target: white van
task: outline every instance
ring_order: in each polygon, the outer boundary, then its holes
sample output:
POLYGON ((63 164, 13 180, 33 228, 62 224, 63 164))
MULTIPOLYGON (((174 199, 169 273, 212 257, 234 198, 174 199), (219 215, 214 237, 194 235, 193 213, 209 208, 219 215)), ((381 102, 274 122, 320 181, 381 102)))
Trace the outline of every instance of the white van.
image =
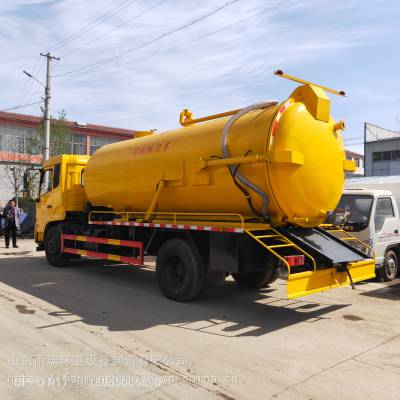
POLYGON ((371 247, 375 251, 377 269, 376 273, 378 278, 385 281, 393 280, 399 272, 400 252, 400 223, 399 212, 400 190, 400 176, 391 176, 387 177, 373 177, 353 179, 346 182, 344 191, 336 210, 328 218, 327 222, 338 225, 371 247))

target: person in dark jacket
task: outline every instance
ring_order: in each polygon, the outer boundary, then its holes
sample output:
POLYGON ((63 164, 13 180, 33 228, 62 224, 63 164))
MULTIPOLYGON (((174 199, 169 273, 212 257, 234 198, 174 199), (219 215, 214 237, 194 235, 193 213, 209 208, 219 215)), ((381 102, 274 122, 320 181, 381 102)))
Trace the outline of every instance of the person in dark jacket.
POLYGON ((10 200, 7 206, 3 210, 2 216, 4 225, 5 238, 5 242, 6 248, 9 248, 10 238, 11 236, 13 247, 18 249, 17 242, 17 230, 20 225, 20 209, 16 205, 15 200, 10 200))

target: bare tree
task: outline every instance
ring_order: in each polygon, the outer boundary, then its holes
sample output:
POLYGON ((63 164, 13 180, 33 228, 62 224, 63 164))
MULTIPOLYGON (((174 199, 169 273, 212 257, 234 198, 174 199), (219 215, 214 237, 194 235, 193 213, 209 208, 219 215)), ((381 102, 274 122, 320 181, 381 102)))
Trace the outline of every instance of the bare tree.
MULTIPOLYGON (((9 144, 7 161, 2 170, 1 178, 4 184, 12 191, 13 195, 17 202, 19 197, 23 195, 29 198, 34 198, 38 196, 39 184, 39 174, 35 167, 39 166, 41 162, 41 152, 43 144, 43 122, 38 126, 35 136, 30 140, 25 140, 25 145, 23 150, 16 141, 9 144)), ((51 119, 51 136, 50 155, 54 156, 65 153, 70 153, 71 149, 71 134, 68 128, 66 118, 66 112, 62 109, 57 119, 51 119)))
MULTIPOLYGON (((37 155, 29 154, 22 154, 15 151, 8 152, 8 160, 2 171, 3 181, 6 186, 10 188, 17 203, 18 203, 18 199, 23 193, 24 189, 26 189, 26 184, 28 179, 34 187, 34 181, 37 180, 37 172, 33 172, 33 166, 38 163, 38 159, 37 155), (30 174, 31 170, 33 174, 30 174)), ((33 193, 29 196, 32 197, 33 193)))

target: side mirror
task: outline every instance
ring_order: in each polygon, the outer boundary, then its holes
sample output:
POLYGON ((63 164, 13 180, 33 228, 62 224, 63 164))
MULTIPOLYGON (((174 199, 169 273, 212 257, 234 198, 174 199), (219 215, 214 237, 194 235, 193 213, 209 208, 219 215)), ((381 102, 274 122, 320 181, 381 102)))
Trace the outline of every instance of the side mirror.
POLYGON ((37 203, 41 202, 40 201, 40 198, 36 198, 35 201, 37 203))

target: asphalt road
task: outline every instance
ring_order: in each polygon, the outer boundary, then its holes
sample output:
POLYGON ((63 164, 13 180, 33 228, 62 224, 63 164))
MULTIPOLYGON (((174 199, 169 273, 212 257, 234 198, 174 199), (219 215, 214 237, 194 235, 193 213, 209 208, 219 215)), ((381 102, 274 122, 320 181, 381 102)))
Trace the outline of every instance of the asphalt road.
POLYGON ((186 399, 297 399, 400 399, 400 280, 387 284, 372 282, 357 285, 355 290, 344 288, 296 300, 285 300, 285 283, 282 279, 269 288, 259 291, 240 289, 229 279, 223 287, 205 291, 200 299, 192 303, 182 304, 165 299, 158 290, 152 263, 142 268, 124 266, 93 260, 78 260, 70 267, 60 269, 48 266, 42 253, 35 253, 32 240, 21 241, 18 250, 0 248, 0 399, 7 399, 186 399))

